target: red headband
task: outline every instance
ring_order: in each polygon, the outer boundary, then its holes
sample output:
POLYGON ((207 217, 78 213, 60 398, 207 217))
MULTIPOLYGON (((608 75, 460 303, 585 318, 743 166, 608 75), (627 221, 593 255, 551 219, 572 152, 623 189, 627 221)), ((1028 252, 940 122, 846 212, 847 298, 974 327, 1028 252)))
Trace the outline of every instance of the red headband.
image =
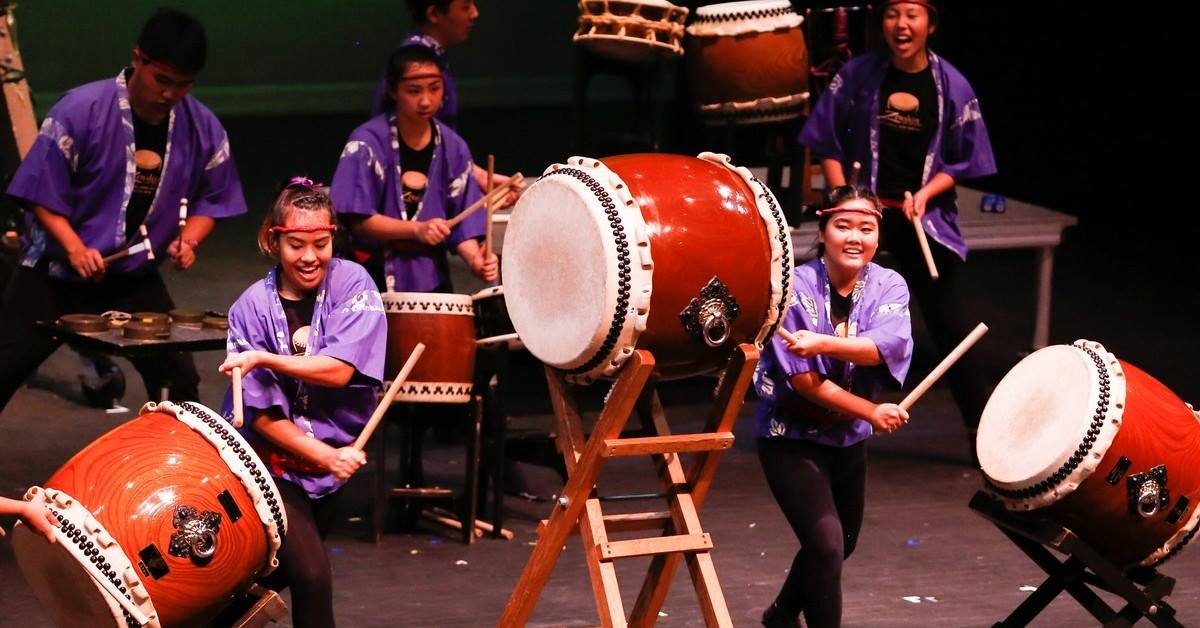
POLYGON ((399 82, 424 79, 436 78, 440 79, 444 78, 444 75, 440 73, 430 73, 422 73, 411 75, 406 75, 400 78, 399 82))
POLYGON ((309 225, 290 227, 277 226, 271 227, 270 231, 277 234, 300 233, 307 233, 324 231, 328 231, 332 232, 337 230, 337 225, 333 224, 325 225, 309 225))
POLYGON ((925 0, 888 0, 884 6, 886 7, 898 4, 916 4, 924 7, 929 12, 932 14, 937 14, 938 12, 936 7, 931 3, 925 0))
POLYGON ((838 205, 834 207, 818 210, 815 215, 821 216, 829 214, 848 212, 862 213, 875 216, 878 220, 882 218, 882 212, 875 208, 868 209, 863 207, 855 206, 838 205))

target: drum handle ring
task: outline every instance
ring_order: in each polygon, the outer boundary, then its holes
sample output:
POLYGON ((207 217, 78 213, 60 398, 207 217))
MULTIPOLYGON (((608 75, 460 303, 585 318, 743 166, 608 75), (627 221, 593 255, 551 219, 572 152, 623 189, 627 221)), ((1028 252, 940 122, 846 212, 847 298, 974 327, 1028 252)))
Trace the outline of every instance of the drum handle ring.
POLYGON ((1145 473, 1132 475, 1127 480, 1130 513, 1137 514, 1144 518, 1151 518, 1170 504, 1170 492, 1168 486, 1166 469, 1164 465, 1158 465, 1145 473))
POLYGON ((715 348, 725 343, 729 337, 729 326, 723 307, 719 303, 711 305, 707 304, 701 316, 703 320, 703 339, 708 346, 715 348))

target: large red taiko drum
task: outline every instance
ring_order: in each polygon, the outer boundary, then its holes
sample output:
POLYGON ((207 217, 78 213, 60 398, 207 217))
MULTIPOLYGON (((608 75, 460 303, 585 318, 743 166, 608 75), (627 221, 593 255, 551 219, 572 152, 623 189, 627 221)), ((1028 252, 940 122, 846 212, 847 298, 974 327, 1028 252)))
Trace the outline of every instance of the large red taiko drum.
POLYGON ((727 156, 705 153, 697 157, 663 154, 634 154, 599 159, 579 157, 552 166, 522 194, 509 221, 502 264, 507 309, 517 333, 528 351, 545 363, 566 372, 567 377, 583 384, 615 373, 635 349, 647 349, 654 353, 658 377, 675 378, 714 372, 724 366, 732 349, 739 343, 760 343, 773 332, 787 305, 792 271, 791 241, 783 213, 770 189, 746 169, 732 166, 727 156))
POLYGON ((1187 404, 1156 379, 1105 350, 1099 343, 1081 340, 1073 344, 1046 347, 1024 358, 998 384, 983 413, 977 435, 978 458, 990 489, 1011 510, 1047 518, 1067 528, 1119 566, 1156 565, 1176 553, 1190 540, 1200 519, 1200 419, 1187 404))
POLYGON ((789 0, 750 0, 709 5, 697 8, 694 22, 687 27, 688 38, 686 43, 689 80, 700 113, 710 123, 724 123, 730 120, 738 124, 770 122, 796 118, 803 114, 808 98, 809 59, 801 25, 803 18, 794 11, 789 0))
POLYGON ((256 577, 267 574, 277 565, 276 554, 287 528, 285 509, 270 474, 244 439, 221 416, 199 404, 162 402, 145 406, 138 417, 105 434, 77 454, 40 487, 30 488, 25 498, 43 504, 61 523, 59 542, 51 545, 25 525, 16 526, 13 536, 14 555, 27 580, 55 622, 61 626, 202 626, 247 589, 256 577))

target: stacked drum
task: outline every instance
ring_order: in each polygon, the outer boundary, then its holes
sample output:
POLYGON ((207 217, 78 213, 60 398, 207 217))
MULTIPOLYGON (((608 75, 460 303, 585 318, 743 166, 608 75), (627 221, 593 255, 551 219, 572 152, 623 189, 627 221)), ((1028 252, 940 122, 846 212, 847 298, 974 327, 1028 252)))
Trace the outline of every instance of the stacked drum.
POLYGON ((59 626, 203 626, 255 580, 278 565, 275 557, 287 528, 285 509, 270 474, 245 440, 216 413, 198 404, 147 403, 140 416, 105 434, 76 455, 40 487, 30 488, 25 498, 44 505, 61 523, 58 543, 50 544, 24 524, 14 527, 13 548, 20 568, 51 617, 59 626))
POLYGON ((790 0, 756 0, 711 5, 698 8, 694 22, 688 27, 687 54, 690 83, 701 115, 710 123, 730 121, 739 124, 769 122, 797 118, 803 113, 808 97, 809 62, 804 35, 800 27, 804 19, 793 11, 790 0))
POLYGON ((579 0, 579 27, 573 38, 574 42, 584 46, 598 55, 622 61, 638 63, 652 61, 663 55, 678 56, 683 54, 682 40, 684 32, 684 22, 689 10, 662 0, 579 0))
POLYGON ((737 343, 760 343, 773 332, 787 305, 792 268, 791 240, 780 206, 769 189, 746 169, 733 167, 726 156, 703 153, 698 158, 663 154, 625 155, 600 159, 577 157, 551 167, 523 193, 513 212, 506 235, 503 263, 504 289, 512 324, 527 349, 542 362, 564 371, 571 380, 584 383, 615 373, 636 348, 654 352, 659 377, 670 378, 709 373, 722 369, 737 343))
POLYGON ((1161 382, 1105 350, 1099 343, 1081 340, 1071 345, 1056 345, 1036 351, 1017 364, 997 386, 982 415, 977 438, 978 457, 991 491, 1011 510, 1058 522, 1119 566, 1157 565, 1179 551, 1195 535, 1200 514, 1200 417, 1161 382))
POLYGON ((466 403, 472 398, 476 347, 474 310, 472 296, 459 294, 390 292, 381 294, 388 322, 388 343, 385 366, 385 379, 394 378, 419 341, 427 346, 425 351, 396 396, 396 401, 436 403, 466 403))

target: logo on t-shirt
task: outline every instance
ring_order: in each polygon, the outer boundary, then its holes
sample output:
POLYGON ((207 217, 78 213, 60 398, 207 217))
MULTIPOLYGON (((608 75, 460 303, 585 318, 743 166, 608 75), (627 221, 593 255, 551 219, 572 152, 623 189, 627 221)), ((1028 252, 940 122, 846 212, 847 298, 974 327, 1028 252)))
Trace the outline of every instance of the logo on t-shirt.
POLYGON ((891 94, 888 98, 884 112, 880 117, 880 124, 892 130, 903 132, 919 132, 921 127, 919 112, 919 99, 912 94, 897 91, 891 94))
POLYGON ((136 173, 134 183, 134 194, 149 197, 153 197, 158 188, 162 172, 163 159, 159 153, 153 150, 140 149, 135 152, 136 173))
POLYGON ((428 181, 426 175, 420 172, 412 170, 408 170, 403 173, 401 177, 402 189, 402 200, 404 204, 406 213, 410 217, 414 216, 419 208, 427 188, 428 181))

